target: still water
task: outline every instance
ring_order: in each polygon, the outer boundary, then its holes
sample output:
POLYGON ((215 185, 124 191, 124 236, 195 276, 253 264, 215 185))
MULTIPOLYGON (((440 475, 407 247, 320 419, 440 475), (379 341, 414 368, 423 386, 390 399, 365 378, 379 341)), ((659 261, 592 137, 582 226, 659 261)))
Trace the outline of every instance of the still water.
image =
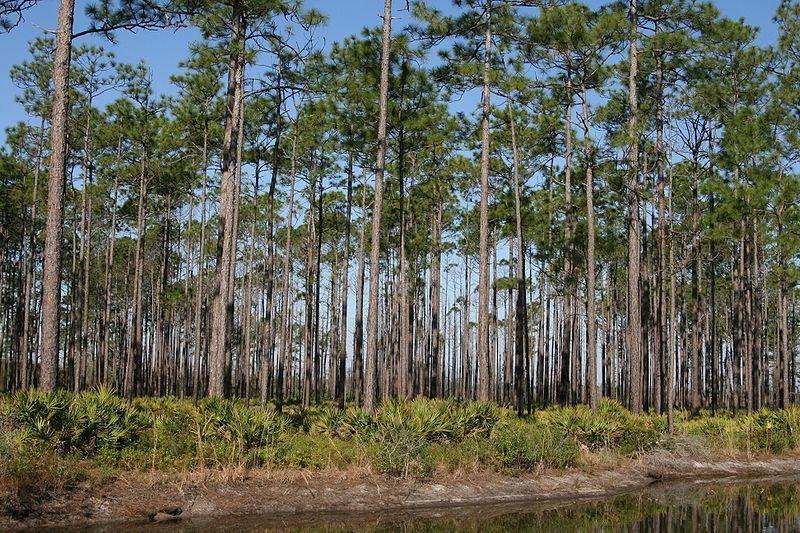
MULTIPOLYGON (((537 501, 402 511, 386 511, 377 513, 311 514, 185 520, 177 523, 146 525, 148 531, 181 532, 208 531, 375 531, 418 531, 422 532, 487 531, 493 532, 520 531, 561 533, 580 532, 800 532, 800 478, 779 480, 721 481, 701 481, 678 483, 659 483, 642 492, 617 496, 606 500, 565 502, 537 501)), ((96 526, 87 531, 112 531, 116 533, 142 530, 144 524, 125 526, 96 526)))

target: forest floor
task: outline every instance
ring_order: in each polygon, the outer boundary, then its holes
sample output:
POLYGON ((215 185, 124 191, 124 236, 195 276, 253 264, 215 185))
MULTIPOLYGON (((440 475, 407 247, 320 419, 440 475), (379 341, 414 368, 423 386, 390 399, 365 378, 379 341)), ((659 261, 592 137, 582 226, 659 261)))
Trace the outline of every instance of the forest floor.
MULTIPOLYGON (((0 505, 0 530, 72 526, 79 530, 89 525, 107 524, 109 531, 134 530, 149 522, 187 521, 202 529, 204 520, 260 515, 259 527, 318 525, 323 514, 328 524, 350 525, 388 513, 396 518, 412 512, 416 518, 448 508, 464 508, 464 513, 491 512, 488 508, 526 501, 552 506, 583 500, 594 500, 642 490, 656 482, 707 479, 748 479, 800 475, 800 454, 750 456, 746 454, 724 455, 709 449, 696 439, 682 438, 669 449, 657 449, 636 458, 627 458, 611 453, 582 451, 581 467, 559 470, 547 469, 515 476, 480 470, 459 472, 436 473, 425 479, 400 479, 378 474, 368 468, 329 469, 317 471, 261 469, 241 470, 211 470, 187 473, 127 472, 105 480, 87 481, 67 490, 53 492, 27 504, 27 508, 13 510, 0 505)), ((5 488, 0 486, 0 503, 5 488)))

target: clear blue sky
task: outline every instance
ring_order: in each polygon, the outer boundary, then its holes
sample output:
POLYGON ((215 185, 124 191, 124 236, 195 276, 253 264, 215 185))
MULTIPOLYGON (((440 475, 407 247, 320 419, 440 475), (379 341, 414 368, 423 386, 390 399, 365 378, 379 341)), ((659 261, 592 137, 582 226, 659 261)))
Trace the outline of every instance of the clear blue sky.
MULTIPOLYGON (((176 71, 178 62, 185 58, 188 43, 198 38, 198 34, 192 30, 180 30, 176 33, 165 31, 118 34, 118 46, 106 44, 106 48, 113 49, 120 61, 134 63, 143 60, 152 67, 156 92, 170 93, 169 76, 176 71)), ((0 35, 0 104, 0 129, 4 130, 8 126, 26 118, 21 108, 14 99, 18 91, 8 78, 9 67, 27 58, 27 43, 47 29, 52 29, 56 26, 57 0, 41 0, 37 6, 29 11, 23 24, 9 34, 0 35)), ((328 26, 319 31, 328 44, 360 31, 364 26, 375 26, 381 23, 379 16, 382 12, 383 4, 382 0, 306 0, 306 5, 320 10, 328 16, 328 26)), ((742 17, 750 24, 761 27, 760 39, 764 43, 773 43, 776 37, 776 31, 772 19, 780 0, 716 0, 715 3, 726 16, 734 18, 742 17)), ((76 0, 76 31, 86 26, 83 12, 88 0, 76 0)), ((397 10, 406 3, 398 0, 395 11, 399 19, 395 24, 396 28, 403 27, 408 15, 397 10)), ((428 0, 444 10, 450 6, 450 0, 428 0)), ((587 0, 594 7, 607 2, 603 0, 587 0)), ((103 43, 102 39, 84 39, 88 42, 103 43)))

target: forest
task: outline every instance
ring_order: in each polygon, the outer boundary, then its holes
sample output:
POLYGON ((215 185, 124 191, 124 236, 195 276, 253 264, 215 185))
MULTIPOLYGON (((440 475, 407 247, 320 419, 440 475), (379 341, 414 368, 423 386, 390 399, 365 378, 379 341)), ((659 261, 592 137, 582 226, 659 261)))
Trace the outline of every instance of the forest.
MULTIPOLYGON (((692 0, 624 0, 596 8, 566 0, 469 0, 409 2, 375 2, 375 26, 337 42, 325 39, 326 15, 295 0, 101 0, 86 6, 87 27, 76 25, 75 0, 59 0, 58 28, 28 43, 29 55, 8 73, 27 119, 8 128, 0 155, 0 390, 85 391, 105 387, 125 397, 238 398, 261 405, 356 405, 371 413, 387 398, 451 398, 498 402, 522 414, 551 405, 596 407, 607 397, 636 412, 782 409, 797 401, 798 295, 800 240, 800 2, 784 0, 775 14, 778 40, 764 45, 757 28, 725 16, 714 4, 692 0), (183 32, 194 28, 202 37, 185 50, 168 96, 154 90, 150 65, 118 62, 114 53, 119 32, 183 32), (102 36, 105 45, 85 44, 86 35, 102 36), (391 24, 400 10, 411 23, 391 24)), ((36 0, 0 0, 0 38, 7 47, 36 0)))

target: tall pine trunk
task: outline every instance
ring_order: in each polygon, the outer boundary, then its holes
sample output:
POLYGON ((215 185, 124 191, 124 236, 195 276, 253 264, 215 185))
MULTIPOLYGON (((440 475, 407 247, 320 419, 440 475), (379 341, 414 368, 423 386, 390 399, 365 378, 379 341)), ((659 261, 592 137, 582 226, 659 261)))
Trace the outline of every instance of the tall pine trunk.
MULTIPOLYGON (((283 261, 283 278, 281 306, 281 342, 279 350, 276 390, 276 410, 282 411, 284 399, 285 381, 291 381, 291 375, 286 379, 287 370, 289 366, 289 357, 291 349, 291 344, 289 316, 291 304, 290 299, 291 257, 295 189, 297 132, 295 124, 293 131, 290 167, 290 187, 288 203, 288 210, 285 227, 286 231, 286 237, 283 261)), ((262 385, 262 404, 266 402, 266 392, 262 385)))
POLYGON ((584 149, 586 176, 587 244, 586 258, 587 263, 586 294, 587 322, 586 330, 587 340, 587 386, 589 403, 592 409, 597 409, 599 400, 599 393, 597 385, 597 364, 595 287, 596 283, 595 266, 595 221, 593 191, 593 172, 594 168, 592 143, 590 137, 590 124, 587 89, 584 81, 581 86, 582 94, 582 102, 584 149))
POLYGON ((41 318, 42 328, 42 337, 39 388, 45 391, 55 390, 57 383, 60 323, 60 296, 64 201, 64 192, 66 177, 68 141, 67 136, 69 105, 69 74, 71 58, 71 46, 74 15, 74 0, 60 0, 56 36, 56 48, 54 64, 51 130, 51 147, 47 204, 47 216, 43 257, 42 300, 41 318))
POLYGON ((490 103, 490 84, 492 21, 492 1, 488 0, 486 7, 485 36, 484 46, 481 136, 480 197, 479 255, 478 316, 477 356, 478 362, 478 385, 477 397, 482 401, 490 401, 490 393, 489 312, 489 289, 490 285, 489 262, 489 237, 488 214, 490 139, 489 125, 490 103))
POLYGON ((640 222, 638 185, 639 163, 638 132, 638 102, 637 87, 638 65, 638 23, 637 0, 630 0, 629 7, 630 25, 629 117, 628 124, 629 145, 628 164, 628 223, 627 318, 627 345, 629 362, 630 398, 630 409, 635 412, 640 412, 642 408, 642 370, 641 347, 642 341, 639 281, 640 275, 640 222))
POLYGON ((202 172, 201 195, 200 203, 201 207, 200 237, 195 285, 194 318, 194 336, 192 388, 193 400, 197 400, 200 394, 201 358, 204 352, 202 345, 202 322, 203 316, 202 307, 204 296, 204 284, 206 225, 206 201, 208 170, 208 146, 209 128, 207 122, 204 126, 202 154, 202 172))
POLYGON ((344 247, 344 254, 342 271, 341 292, 340 328, 339 335, 336 371, 335 395, 340 409, 344 409, 345 405, 347 342, 348 296, 350 254, 351 244, 351 224, 353 193, 353 154, 348 152, 347 181, 347 202, 345 218, 344 247))
POLYGON ((367 352, 364 406, 366 410, 371 412, 375 410, 378 397, 378 334, 380 270, 379 270, 381 217, 386 148, 387 113, 388 105, 388 85, 391 37, 391 0, 385 0, 384 7, 381 64, 381 73, 379 89, 378 144, 377 160, 376 165, 371 236, 369 289, 369 301, 367 325, 367 352))
POLYGON ((143 294, 144 260, 144 245, 146 221, 146 211, 148 176, 147 171, 147 148, 143 141, 141 153, 139 184, 139 195, 137 213, 137 236, 135 248, 133 290, 133 300, 132 335, 128 344, 124 382, 124 393, 129 399, 142 387, 141 375, 143 327, 143 294))
MULTIPOLYGON (((508 101, 513 161, 513 167, 512 171, 513 179, 515 208, 516 252, 516 265, 517 287, 514 322, 515 326, 514 380, 515 402, 518 416, 522 416, 527 394, 525 364, 528 357, 528 322, 526 296, 526 278, 524 244, 522 228, 519 153, 517 141, 515 119, 512 101, 508 101)), ((510 358, 510 353, 505 355, 510 358)))
POLYGON ((208 391, 209 396, 224 396, 225 390, 227 367, 227 355, 230 343, 229 326, 232 320, 233 310, 232 292, 230 288, 232 270, 235 266, 236 186, 236 164, 238 149, 240 118, 243 88, 240 82, 244 68, 245 22, 241 0, 235 0, 233 5, 226 103, 226 118, 223 140, 218 239, 216 272, 212 306, 209 376, 208 391))

